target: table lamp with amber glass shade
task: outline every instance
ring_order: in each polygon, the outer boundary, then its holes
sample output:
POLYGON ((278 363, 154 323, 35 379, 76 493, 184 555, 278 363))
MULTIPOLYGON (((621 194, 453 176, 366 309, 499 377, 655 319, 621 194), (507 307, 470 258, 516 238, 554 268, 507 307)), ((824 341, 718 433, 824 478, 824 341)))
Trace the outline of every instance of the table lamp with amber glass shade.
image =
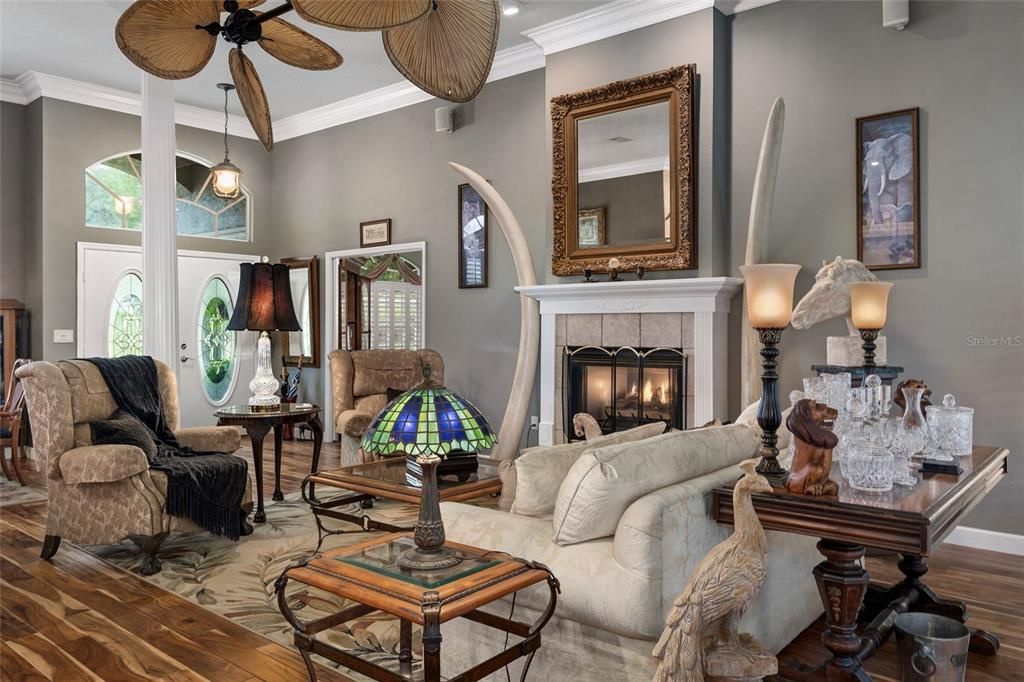
POLYGON ((440 513, 437 480, 437 466, 448 454, 459 451, 475 452, 492 447, 498 442, 494 432, 479 410, 464 398, 446 388, 430 385, 430 365, 424 366, 424 381, 416 387, 400 395, 376 416, 364 434, 360 445, 364 452, 377 455, 391 455, 402 453, 413 459, 422 471, 422 489, 419 515, 414 531, 415 549, 408 550, 397 560, 400 567, 417 570, 435 570, 453 566, 463 561, 457 552, 444 546, 445 532, 440 513))

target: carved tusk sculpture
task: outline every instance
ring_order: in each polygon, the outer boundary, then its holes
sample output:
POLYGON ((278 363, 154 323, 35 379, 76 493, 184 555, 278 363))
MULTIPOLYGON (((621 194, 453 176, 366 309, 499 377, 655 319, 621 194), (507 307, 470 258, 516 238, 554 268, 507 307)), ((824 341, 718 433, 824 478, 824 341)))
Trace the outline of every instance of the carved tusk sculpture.
MULTIPOLYGON (((777 98, 771 108, 766 125, 755 175, 748 226, 748 233, 744 265, 767 263, 768 237, 775 192, 785 115, 785 106, 782 98, 777 98)), ((760 343, 757 333, 748 325, 743 325, 741 369, 741 404, 746 405, 760 398, 761 383, 760 378, 760 343)))
MULTIPOLYGON (((540 326, 539 317, 539 302, 520 293, 521 315, 521 327, 516 367, 510 396, 498 436, 498 442, 490 456, 498 460, 511 460, 516 456, 526 420, 538 362, 540 326)), ((454 162, 449 162, 450 166, 464 177, 483 199, 496 220, 512 254, 519 286, 531 286, 536 284, 536 272, 523 230, 510 208, 494 187, 475 171, 454 162)))

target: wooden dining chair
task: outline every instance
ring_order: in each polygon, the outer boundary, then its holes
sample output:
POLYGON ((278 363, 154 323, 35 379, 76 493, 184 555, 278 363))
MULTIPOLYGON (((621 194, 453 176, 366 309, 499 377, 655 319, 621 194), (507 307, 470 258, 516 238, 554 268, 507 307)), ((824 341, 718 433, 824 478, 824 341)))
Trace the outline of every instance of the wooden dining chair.
POLYGON ((16 479, 23 487, 26 483, 21 468, 21 460, 24 454, 24 445, 22 439, 22 430, 24 425, 25 399, 24 387, 15 375, 16 369, 32 361, 28 359, 17 359, 14 363, 11 379, 6 398, 0 409, 0 465, 6 478, 12 481, 16 479), (5 454, 8 447, 11 451, 11 458, 9 463, 5 454))

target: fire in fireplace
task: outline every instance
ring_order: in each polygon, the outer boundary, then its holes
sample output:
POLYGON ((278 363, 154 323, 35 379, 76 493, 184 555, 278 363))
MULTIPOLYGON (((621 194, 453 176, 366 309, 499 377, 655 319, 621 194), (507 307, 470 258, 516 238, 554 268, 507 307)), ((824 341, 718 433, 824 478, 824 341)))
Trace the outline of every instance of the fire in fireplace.
POLYGON ((595 418, 603 433, 610 433, 657 421, 664 421, 670 428, 685 429, 687 356, 678 348, 607 347, 589 346, 565 347, 563 365, 565 394, 563 431, 570 440, 575 439, 572 421, 574 415, 584 411, 595 418))

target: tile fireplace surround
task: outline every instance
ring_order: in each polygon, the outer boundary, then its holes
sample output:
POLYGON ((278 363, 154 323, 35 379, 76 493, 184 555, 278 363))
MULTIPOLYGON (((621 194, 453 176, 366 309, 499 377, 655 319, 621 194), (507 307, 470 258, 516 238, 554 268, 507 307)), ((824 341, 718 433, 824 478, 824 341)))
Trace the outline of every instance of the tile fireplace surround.
POLYGON ((692 427, 726 415, 728 384, 728 316, 732 299, 742 286, 742 279, 727 277, 556 284, 516 287, 516 291, 539 301, 541 318, 540 361, 540 420, 538 442, 543 446, 565 441, 562 431, 562 352, 565 345, 630 346, 659 346, 683 348, 688 356, 687 423, 692 427))

